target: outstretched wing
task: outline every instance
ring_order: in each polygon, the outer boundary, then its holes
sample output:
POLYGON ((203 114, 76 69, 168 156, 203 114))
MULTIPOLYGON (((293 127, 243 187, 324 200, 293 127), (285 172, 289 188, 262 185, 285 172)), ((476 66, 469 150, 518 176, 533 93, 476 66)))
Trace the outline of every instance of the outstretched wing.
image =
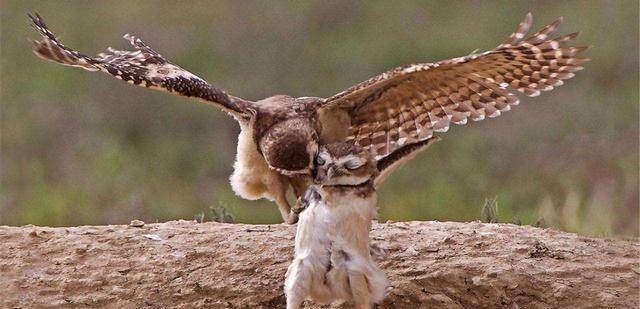
POLYGON ((208 104, 218 106, 238 119, 243 118, 248 118, 251 102, 228 95, 197 76, 169 62, 139 39, 128 34, 124 36, 135 47, 136 51, 121 51, 108 48, 109 53, 103 53, 95 57, 89 57, 67 47, 61 44, 45 24, 42 18, 37 13, 36 16, 29 15, 33 23, 34 28, 42 35, 41 41, 33 41, 35 54, 43 59, 69 66, 78 67, 91 71, 101 71, 132 84, 164 91, 182 96, 197 98, 208 104))
POLYGON ((550 37, 562 21, 558 19, 529 38, 523 40, 531 25, 533 16, 529 13, 516 31, 503 43, 492 50, 486 52, 434 63, 408 65, 394 69, 356 85, 326 100, 322 108, 347 110, 351 118, 350 135, 347 139, 374 152, 377 158, 385 157, 404 145, 426 140, 432 137, 434 132, 447 132, 450 123, 465 124, 468 119, 478 121, 488 117, 496 117, 520 102, 512 89, 533 97, 563 84, 563 80, 573 77, 575 72, 582 69, 580 65, 590 59, 575 57, 587 47, 562 47, 566 42, 576 37, 578 32, 552 39, 550 37))
POLYGON ((407 144, 397 149, 390 154, 377 160, 378 175, 374 178, 374 188, 379 188, 390 175, 394 171, 401 167, 409 161, 425 150, 434 143, 439 141, 442 139, 436 136, 415 143, 407 144))

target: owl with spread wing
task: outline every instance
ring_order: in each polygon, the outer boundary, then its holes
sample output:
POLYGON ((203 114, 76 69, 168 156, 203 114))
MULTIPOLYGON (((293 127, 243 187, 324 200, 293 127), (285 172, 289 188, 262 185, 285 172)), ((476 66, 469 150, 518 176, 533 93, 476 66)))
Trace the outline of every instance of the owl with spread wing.
MULTIPOLYGON (((285 221, 294 223, 298 216, 292 211, 286 196, 290 186, 297 197, 303 194, 309 185, 319 145, 337 142, 348 142, 369 150, 377 160, 402 155, 402 151, 395 152, 405 146, 430 140, 436 133, 446 132, 451 124, 464 125, 469 119, 476 121, 498 116, 519 103, 517 92, 533 97, 562 85, 564 80, 571 78, 590 59, 577 57, 587 47, 570 47, 565 45, 579 33, 560 36, 553 35, 563 18, 557 20, 527 38, 533 15, 527 14, 524 20, 509 38, 492 50, 443 61, 408 65, 396 68, 364 81, 328 98, 278 95, 254 102, 230 95, 190 72, 168 61, 138 38, 128 34, 124 36, 134 47, 136 51, 122 51, 109 48, 107 52, 94 57, 87 56, 65 46, 53 35, 40 16, 30 16, 34 27, 43 37, 33 42, 35 54, 46 60, 91 71, 100 71, 131 84, 196 99, 224 110, 238 121, 240 127, 234 171, 230 179, 234 192, 243 198, 252 200, 266 198, 276 202, 285 221)), ((393 162, 407 162, 408 158, 394 158, 393 162)))

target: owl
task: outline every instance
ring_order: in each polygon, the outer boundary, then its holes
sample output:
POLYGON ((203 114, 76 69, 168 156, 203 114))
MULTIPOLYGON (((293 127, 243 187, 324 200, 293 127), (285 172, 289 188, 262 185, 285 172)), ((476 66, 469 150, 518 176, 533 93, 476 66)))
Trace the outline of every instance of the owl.
POLYGON ((382 301, 386 294, 388 283, 385 275, 371 258, 369 234, 372 220, 377 217, 377 198, 376 189, 392 171, 440 138, 433 137, 428 140, 407 145, 397 150, 393 154, 378 161, 369 150, 351 143, 333 143, 320 146, 316 159, 315 182, 298 202, 295 209, 305 209, 301 213, 297 228, 295 244, 295 256, 286 273, 285 288, 288 309, 298 309, 307 298, 323 305, 338 301, 353 301, 357 308, 371 308, 373 304, 382 301))
POLYGON ((290 187, 298 198, 310 184, 314 158, 320 145, 337 142, 346 142, 371 151, 377 160, 387 157, 404 146, 427 140, 439 132, 446 132, 451 124, 465 125, 469 119, 477 121, 490 117, 496 117, 519 103, 516 91, 532 97, 561 85, 582 68, 582 64, 590 59, 577 57, 587 47, 566 47, 567 42, 576 37, 577 33, 556 37, 551 37, 561 22, 560 18, 529 37, 524 38, 532 23, 532 14, 527 14, 525 19, 508 39, 492 50, 439 62, 414 64, 396 68, 369 79, 328 98, 279 95, 256 101, 247 100, 227 94, 194 74, 168 61, 138 38, 128 34, 124 36, 134 47, 135 51, 122 51, 109 48, 107 52, 94 57, 84 55, 61 44, 47 27, 39 15, 31 16, 34 28, 40 33, 42 38, 33 42, 35 55, 47 60, 91 71, 100 71, 131 84, 196 99, 226 111, 238 121, 240 127, 234 171, 230 179, 233 190, 240 197, 251 200, 265 198, 276 202, 284 220, 291 223, 297 220, 286 195, 290 187))

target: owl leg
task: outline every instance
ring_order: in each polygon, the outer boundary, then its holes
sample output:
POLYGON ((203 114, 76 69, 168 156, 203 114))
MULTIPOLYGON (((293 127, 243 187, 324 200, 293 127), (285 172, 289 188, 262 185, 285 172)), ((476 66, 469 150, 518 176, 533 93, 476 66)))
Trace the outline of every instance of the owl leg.
POLYGON ((275 197, 275 201, 278 206, 279 210, 284 221, 285 222, 289 224, 293 224, 297 223, 298 218, 297 213, 295 214, 291 211, 291 207, 289 203, 286 198, 286 194, 279 194, 275 197))
POLYGON ((299 214, 308 206, 309 202, 308 197, 304 194, 308 193, 308 189, 313 182, 312 178, 306 175, 289 178, 289 182, 293 190, 294 195, 297 199, 296 203, 291 209, 288 216, 285 221, 291 224, 297 223, 299 214))
POLYGON ((309 204, 305 203, 299 198, 295 205, 294 206, 290 211, 287 219, 284 219, 290 224, 294 224, 298 222, 299 216, 299 215, 308 205, 309 204))
POLYGON ((289 218, 290 223, 294 223, 298 221, 299 214, 308 207, 311 202, 318 202, 321 198, 320 194, 315 187, 309 187, 306 192, 302 195, 298 196, 296 203, 290 211, 289 218))

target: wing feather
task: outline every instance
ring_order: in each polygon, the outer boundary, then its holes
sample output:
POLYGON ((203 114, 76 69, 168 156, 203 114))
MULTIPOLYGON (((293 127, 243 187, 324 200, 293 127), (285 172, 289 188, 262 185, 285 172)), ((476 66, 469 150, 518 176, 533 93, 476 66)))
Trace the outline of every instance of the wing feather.
POLYGON ((204 102, 218 107, 238 118, 248 118, 251 102, 229 95, 208 83, 199 77, 169 62, 140 39, 128 34, 124 36, 134 47, 136 51, 122 51, 108 48, 108 53, 102 53, 95 57, 90 57, 67 47, 61 43, 48 28, 41 17, 37 13, 35 16, 29 15, 32 21, 33 26, 41 35, 41 41, 34 40, 34 53, 41 58, 64 65, 81 68, 90 71, 101 71, 121 80, 140 86, 164 91, 182 96, 197 98, 204 102))
POLYGON ((394 171, 401 167, 420 153, 425 150, 435 142, 440 141, 440 137, 433 137, 422 141, 408 144, 397 149, 389 155, 377 160, 378 175, 374 178, 374 188, 379 188, 390 175, 394 171))
POLYGON ((552 38, 563 18, 558 19, 525 39, 532 23, 532 14, 527 14, 514 33, 500 45, 490 51, 433 63, 415 64, 396 68, 354 86, 327 99, 322 107, 342 108, 348 111, 351 117, 351 136, 347 139, 365 148, 372 149, 378 159, 384 158, 403 146, 432 138, 434 132, 446 132, 451 123, 462 125, 469 119, 479 121, 489 117, 497 117, 519 103, 516 91, 533 97, 562 85, 564 80, 572 78, 575 72, 582 69, 582 64, 591 59, 577 57, 587 47, 565 47, 567 43, 579 34, 575 33, 552 38))

